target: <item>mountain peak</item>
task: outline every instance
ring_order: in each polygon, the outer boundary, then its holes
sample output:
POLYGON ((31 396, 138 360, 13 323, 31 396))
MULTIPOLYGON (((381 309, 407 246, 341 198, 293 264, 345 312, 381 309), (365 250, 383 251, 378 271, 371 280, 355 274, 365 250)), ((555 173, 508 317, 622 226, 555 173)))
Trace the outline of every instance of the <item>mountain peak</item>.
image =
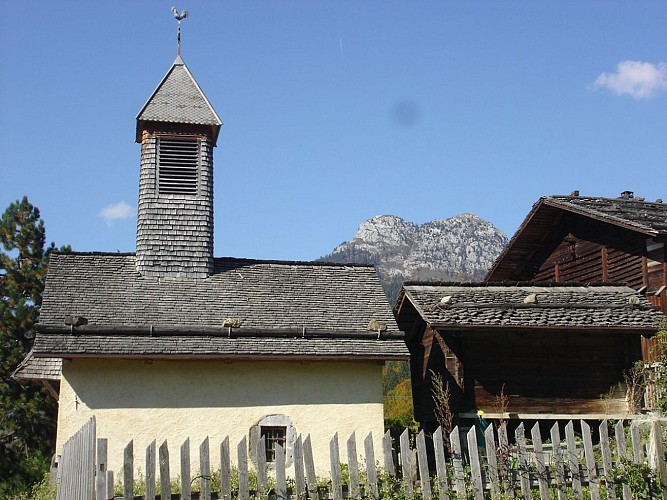
POLYGON ((321 259, 341 263, 365 263, 375 265, 384 284, 392 283, 394 287, 406 279, 471 281, 482 279, 507 242, 507 237, 489 222, 472 213, 463 213, 447 219, 438 219, 421 224, 412 223, 394 215, 377 215, 363 222, 352 239, 336 247, 333 252, 321 259))

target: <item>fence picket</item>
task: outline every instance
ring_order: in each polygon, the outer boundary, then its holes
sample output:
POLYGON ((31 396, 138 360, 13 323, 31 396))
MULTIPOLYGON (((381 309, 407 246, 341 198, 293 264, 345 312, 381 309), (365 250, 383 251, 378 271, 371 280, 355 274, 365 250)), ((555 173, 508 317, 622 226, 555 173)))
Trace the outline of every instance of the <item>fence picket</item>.
POLYGON ((303 442, 304 460, 306 475, 307 486, 310 498, 316 498, 317 494, 317 487, 315 469, 310 435, 307 435, 303 442))
POLYGON ((463 465, 463 455, 458 427, 455 427, 450 433, 449 437, 450 441, 452 456, 452 461, 454 472, 454 487, 457 495, 463 498, 466 492, 465 485, 465 481, 463 465))
POLYGON ((155 500, 156 466, 155 460, 156 456, 156 442, 154 439, 146 449, 146 466, 145 489, 145 500, 155 500))
POLYGON ((564 455, 561 451, 561 438, 558 421, 552 425, 550 431, 550 435, 552 443, 552 462, 554 465, 554 471, 558 500, 567 500, 567 494, 565 484, 565 475, 564 464, 567 460, 567 455, 564 455))
POLYGON ((536 471, 540 496, 541 500, 549 500, 547 469, 544 458, 543 448, 540 430, 539 423, 535 423, 531 430, 531 437, 533 441, 533 445, 535 458, 536 471))
POLYGON ((631 433, 632 455, 633 463, 638 464, 642 463, 642 448, 639 430, 639 427, 633 421, 630 428, 631 433))
POLYGON ((493 425, 489 425, 484 432, 487 463, 488 484, 489 484, 492 499, 496 499, 500 497, 499 479, 496 452, 497 448, 495 442, 494 429, 493 425))
POLYGON ((207 436, 201 444, 199 449, 200 453, 200 491, 201 489, 200 498, 202 500, 211 500, 211 470, 209 448, 209 437, 207 436))
POLYGON ((379 498, 378 483, 377 474, 375 466, 375 457, 373 445, 373 439, 372 432, 369 433, 364 442, 364 447, 366 466, 367 476, 366 493, 368 497, 374 500, 379 498))
POLYGON ((134 500, 134 483, 133 474, 134 470, 133 443, 132 439, 125 448, 124 453, 123 482, 124 500, 134 500))
POLYGON ((515 437, 517 445, 519 464, 519 470, 521 491, 522 495, 525 500, 532 500, 532 496, 530 488, 530 480, 525 435, 524 423, 520 423, 515 432, 515 437))
POLYGON ((348 470, 349 472, 349 498, 357 498, 360 496, 358 463, 357 459, 356 442, 356 437, 354 431, 347 441, 348 470))
POLYGON ((244 436, 237 446, 238 468, 238 479, 239 483, 238 500, 249 500, 248 471, 248 463, 246 437, 244 436))
POLYGON ((510 465, 510 449, 507 428, 507 424, 504 420, 498 428, 499 452, 499 473, 501 477, 501 482, 502 488, 506 495, 511 499, 515 499, 514 483, 510 465))
POLYGON ((267 488, 267 469, 266 450, 265 441, 266 437, 262 434, 257 440, 255 453, 256 459, 257 485, 257 493, 260 497, 265 495, 268 493, 267 488))
POLYGON ((605 483, 607 487, 607 496, 609 500, 616 500, 616 493, 614 484, 608 480, 609 477, 612 471, 612 462, 611 451, 608 432, 608 423, 606 419, 599 424, 599 432, 600 444, 602 459, 602 463, 605 479, 605 483))
POLYGON ((97 457, 95 471, 96 469, 96 500, 108 500, 107 491, 107 486, 106 482, 107 478, 107 454, 108 440, 105 438, 97 438, 97 447, 96 451, 97 457))
POLYGON ((413 474, 411 460, 411 450, 409 442, 409 432, 406 428, 400 437, 400 451, 401 473, 403 476, 403 480, 406 496, 413 496, 413 484, 412 480, 413 474))
POLYGON ((466 435, 467 441, 471 472, 471 484, 474 496, 476 500, 483 500, 483 496, 484 486, 482 480, 482 476, 477 439, 477 429, 475 425, 473 425, 466 435))
POLYGON ((568 456, 568 467, 570 474, 572 484, 572 488, 575 498, 582 500, 581 472, 576 445, 573 422, 570 420, 566 426, 567 458, 568 456))
POLYGON ((396 469, 394 464, 393 453, 390 431, 388 429, 383 436, 383 443, 384 465, 384 470, 393 477, 396 477, 396 469))
POLYGON ((226 435, 220 446, 221 471, 220 498, 222 500, 231 500, 231 475, 230 452, 229 437, 226 435))
POLYGON ((588 477, 589 490, 591 498, 591 500, 600 500, 599 481, 593 448, 590 427, 584 420, 581 420, 582 437, 584 445, 585 461, 588 477))
POLYGON ((275 461, 276 487, 276 499, 283 500, 287 499, 286 472, 286 451, 280 443, 276 443, 275 448, 275 454, 276 452, 275 461))
POLYGON ((331 493, 333 500, 342 500, 342 487, 338 440, 338 433, 335 433, 329 444, 330 446, 330 458, 332 490, 331 493))
POLYGON ((426 500, 430 500, 432 495, 430 481, 429 468, 427 458, 427 454, 424 431, 422 429, 417 436, 416 442, 417 446, 419 476, 423 499, 426 500))
POLYGON ((449 496, 447 492, 449 488, 449 483, 447 475, 446 464, 445 450, 442 427, 438 427, 433 435, 434 449, 437 476, 438 492, 440 500, 449 500, 449 496))
MULTIPOLYGON (((628 459, 625 433, 622 420, 619 420, 614 427, 615 436, 616 440, 616 447, 617 455, 619 463, 622 463, 622 459, 628 459)), ((632 494, 630 486, 626 484, 622 484, 622 490, 623 500, 631 500, 632 494)))
POLYGON ((296 493, 297 499, 303 499, 307 492, 305 477, 303 453, 303 443, 301 434, 299 434, 295 442, 294 451, 294 459, 295 481, 296 493))
POLYGON ((661 492, 662 500, 667 500, 667 470, 665 460, 665 453, 662 435, 662 429, 658 420, 653 420, 651 423, 651 438, 653 445, 655 456, 655 462, 653 466, 656 476, 658 491, 661 492))
POLYGON ((169 462, 169 454, 167 441, 165 440, 159 448, 158 455, 160 474, 161 496, 162 499, 167 499, 171 497, 170 469, 169 462))
POLYGON ((190 441, 187 437, 181 446, 180 452, 181 466, 181 500, 191 500, 191 482, 190 459, 190 441))

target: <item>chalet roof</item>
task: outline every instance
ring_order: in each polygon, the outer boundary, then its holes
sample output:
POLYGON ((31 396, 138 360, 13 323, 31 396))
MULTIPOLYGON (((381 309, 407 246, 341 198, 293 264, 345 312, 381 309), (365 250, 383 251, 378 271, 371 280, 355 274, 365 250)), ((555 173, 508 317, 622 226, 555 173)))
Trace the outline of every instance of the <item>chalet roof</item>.
POLYGON ((576 329, 622 331, 640 333, 655 333, 661 314, 645 298, 629 287, 614 285, 577 285, 482 283, 469 284, 453 283, 408 283, 403 286, 404 300, 408 300, 426 322, 436 327, 455 329, 482 328, 553 329, 576 329))
POLYGON ((667 238, 667 204, 660 202, 648 202, 630 195, 614 198, 579 196, 550 195, 539 199, 534 205, 514 235, 489 270, 485 278, 488 281, 500 281, 517 278, 517 268, 525 265, 533 251, 542 243, 545 234, 552 230, 564 213, 572 213, 644 235, 648 238, 667 238))
POLYGON ((373 267, 367 266, 303 262, 266 261, 228 258, 215 259, 213 275, 203 279, 145 277, 136 272, 135 254, 84 253, 60 254, 55 252, 50 259, 35 347, 37 356, 74 355, 105 356, 263 356, 362 357, 380 359, 407 358, 407 351, 373 267), (384 332, 369 331, 369 324, 373 319, 387 326, 384 332), (225 325, 230 318, 239 321, 240 327, 231 328, 225 325))
POLYGON ((61 377, 62 367, 62 360, 59 358, 35 358, 32 349, 16 369, 12 375, 13 378, 23 380, 46 380, 59 381, 61 377))
POLYGON ((203 125, 211 126, 215 143, 222 122, 180 56, 177 57, 172 66, 143 107, 137 116, 137 142, 141 142, 141 131, 144 122, 160 122, 203 125))

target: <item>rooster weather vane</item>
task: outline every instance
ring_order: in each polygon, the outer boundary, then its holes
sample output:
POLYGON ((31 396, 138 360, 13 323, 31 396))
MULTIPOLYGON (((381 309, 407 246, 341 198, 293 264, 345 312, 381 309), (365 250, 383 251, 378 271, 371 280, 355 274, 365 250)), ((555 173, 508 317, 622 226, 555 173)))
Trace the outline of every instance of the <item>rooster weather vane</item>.
POLYGON ((176 7, 172 7, 171 10, 175 18, 178 22, 177 37, 177 53, 179 57, 181 53, 181 20, 188 17, 188 11, 184 10, 179 14, 176 7))

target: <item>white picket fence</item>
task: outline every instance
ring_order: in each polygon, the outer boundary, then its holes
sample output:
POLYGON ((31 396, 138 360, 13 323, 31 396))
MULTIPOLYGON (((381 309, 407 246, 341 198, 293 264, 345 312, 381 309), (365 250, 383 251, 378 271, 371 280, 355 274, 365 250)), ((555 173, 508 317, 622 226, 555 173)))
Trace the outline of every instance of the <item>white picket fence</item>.
MULTIPOLYGON (((584 421, 579 422, 581 437, 575 436, 575 422, 568 422, 563 437, 557 422, 550 429, 549 444, 543 441, 538 424, 532 425, 529 440, 522 422, 515 431, 513 443, 509 438, 506 425, 490 426, 482 432, 476 426, 463 433, 458 427, 446 436, 439 428, 431 437, 422 432, 416 435, 414 449, 407 429, 401 434, 397 452, 393 452, 389 431, 383 436, 383 465, 376 464, 371 433, 363 440, 364 466, 359 467, 355 433, 346 440, 348 477, 345 497, 376 499, 395 496, 398 491, 406 498, 452 500, 456 499, 517 498, 532 500, 535 493, 542 500, 569 498, 599 500, 630 500, 647 491, 651 498, 667 500, 667 474, 663 436, 659 420, 648 421, 618 422, 613 426, 613 439, 609 435, 610 426, 606 420, 600 423, 595 446, 590 426, 584 421), (634 471, 647 470, 646 483, 632 490, 626 473, 634 463, 634 471), (640 426, 648 428, 649 432, 640 433, 640 426), (398 468, 394 462, 394 454, 398 459, 398 468)), ((256 489, 249 487, 248 447, 245 437, 237 445, 237 471, 231 470, 229 437, 220 442, 220 472, 214 485, 212 480, 208 437, 199 446, 200 469, 193 481, 190 463, 190 439, 185 439, 180 448, 180 491, 177 498, 188 500, 196 496, 202 500, 266 498, 270 493, 277 499, 342 499, 344 495, 338 437, 337 433, 330 441, 330 483, 326 489, 318 488, 310 436, 297 436, 294 448, 294 477, 288 490, 284 450, 277 443, 274 463, 267 467, 264 439, 258 440, 256 464, 256 489), (193 495, 191 484, 198 480, 199 492, 193 495), (275 486, 269 491, 269 469, 275 486), (239 485, 232 488, 232 479, 239 485)), ((107 439, 95 437, 95 421, 94 417, 64 445, 57 472, 58 500, 108 500, 113 498, 114 473, 107 470, 107 439)), ((147 500, 173 498, 168 444, 165 440, 158 449, 154 440, 145 451, 145 491, 141 496, 147 500)), ((123 482, 123 499, 134 499, 136 457, 131 440, 124 450, 123 482)))

